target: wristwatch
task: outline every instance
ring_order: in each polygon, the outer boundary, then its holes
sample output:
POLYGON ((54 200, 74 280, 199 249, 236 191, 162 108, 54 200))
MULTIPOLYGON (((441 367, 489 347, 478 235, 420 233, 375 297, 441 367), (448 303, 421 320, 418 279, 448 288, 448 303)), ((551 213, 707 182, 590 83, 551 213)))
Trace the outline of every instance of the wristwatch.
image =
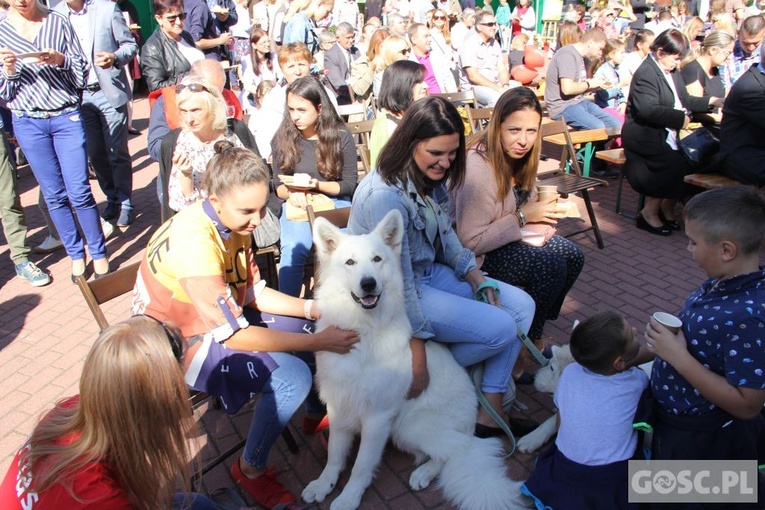
POLYGON ((520 227, 523 228, 527 222, 524 214, 522 210, 520 209, 516 210, 516 214, 519 224, 520 227))

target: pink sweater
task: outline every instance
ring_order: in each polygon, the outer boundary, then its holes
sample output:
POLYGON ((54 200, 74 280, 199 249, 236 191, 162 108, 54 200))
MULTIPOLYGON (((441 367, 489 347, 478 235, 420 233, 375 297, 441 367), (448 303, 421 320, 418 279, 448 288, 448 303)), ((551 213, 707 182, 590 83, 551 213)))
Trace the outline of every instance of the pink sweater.
POLYGON ((473 150, 469 150, 467 156, 465 181, 462 186, 451 194, 451 215, 456 225, 455 230, 462 244, 474 252, 478 266, 481 267, 485 254, 507 244, 521 239, 520 227, 515 215, 516 207, 515 195, 511 191, 501 202, 496 199, 497 188, 492 169, 489 163, 473 150))

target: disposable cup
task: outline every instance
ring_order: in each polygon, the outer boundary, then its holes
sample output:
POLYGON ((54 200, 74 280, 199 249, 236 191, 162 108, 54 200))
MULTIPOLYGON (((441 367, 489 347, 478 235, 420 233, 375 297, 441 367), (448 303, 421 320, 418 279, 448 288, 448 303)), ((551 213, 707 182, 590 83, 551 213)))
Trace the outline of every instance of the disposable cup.
POLYGON ((668 329, 674 334, 678 333, 682 325, 682 321, 677 317, 671 314, 663 312, 657 312, 653 314, 653 318, 658 322, 668 329))
POLYGON ((545 185, 541 185, 543 186, 538 186, 538 197, 539 201, 546 201, 551 199, 555 197, 557 202, 558 190, 557 186, 545 185))

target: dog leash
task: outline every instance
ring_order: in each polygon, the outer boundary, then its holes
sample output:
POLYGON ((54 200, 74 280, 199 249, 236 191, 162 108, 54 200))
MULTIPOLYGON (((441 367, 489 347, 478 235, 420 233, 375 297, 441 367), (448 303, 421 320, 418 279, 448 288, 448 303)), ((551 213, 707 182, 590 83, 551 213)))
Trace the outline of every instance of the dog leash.
POLYGON ((481 406, 507 436, 509 438, 511 445, 510 451, 502 459, 508 459, 513 455, 516 449, 516 441, 511 429, 502 417, 494 410, 485 397, 481 388, 481 381, 483 378, 483 371, 484 367, 483 363, 474 364, 470 369, 470 376, 472 380, 478 401, 481 406))
MULTIPOLYGON (((524 343, 541 367, 546 367, 549 361, 520 327, 517 326, 517 337, 524 343)), ((478 286, 475 292, 475 300, 486 303, 490 303, 486 294, 486 289, 492 289, 497 299, 499 298, 500 290, 496 282, 488 280, 478 286)), ((498 307, 510 313, 510 310, 505 306, 499 303, 498 307)))
MULTIPOLYGON (((505 421, 493 408, 486 399, 480 388, 480 382, 482 378, 483 370, 483 363, 471 367, 471 377, 473 381, 479 403, 500 428, 502 429, 511 441, 511 447, 510 451, 504 458, 506 459, 512 456, 516 449, 516 441, 511 429, 505 421)), ((549 362, 525 333, 521 328, 517 326, 517 335, 530 351, 536 360, 542 367, 546 366, 549 362)), ((499 298, 500 290, 496 282, 488 280, 477 287, 474 297, 479 302, 490 303, 486 294, 486 289, 492 289, 495 294, 495 298, 499 298)), ((500 304, 499 307, 509 313, 512 313, 508 308, 500 304)))

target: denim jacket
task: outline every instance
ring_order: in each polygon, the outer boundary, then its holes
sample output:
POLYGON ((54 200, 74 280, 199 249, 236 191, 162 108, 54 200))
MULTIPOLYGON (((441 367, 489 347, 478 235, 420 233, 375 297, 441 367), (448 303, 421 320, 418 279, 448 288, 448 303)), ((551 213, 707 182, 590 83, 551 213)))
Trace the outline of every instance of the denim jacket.
POLYGON ((445 184, 435 187, 428 196, 438 205, 437 216, 439 234, 434 245, 426 236, 426 203, 417 193, 414 184, 398 182, 394 187, 385 183, 378 172, 374 171, 361 181, 355 193, 348 228, 350 234, 357 235, 370 233, 390 210, 395 209, 401 213, 406 231, 403 241, 401 256, 406 308, 414 338, 430 339, 435 335, 423 313, 419 301, 422 294, 421 277, 426 274, 435 261, 453 268, 458 278, 464 278, 465 274, 477 267, 474 255, 469 249, 463 247, 452 227, 449 215, 449 197, 445 184))

